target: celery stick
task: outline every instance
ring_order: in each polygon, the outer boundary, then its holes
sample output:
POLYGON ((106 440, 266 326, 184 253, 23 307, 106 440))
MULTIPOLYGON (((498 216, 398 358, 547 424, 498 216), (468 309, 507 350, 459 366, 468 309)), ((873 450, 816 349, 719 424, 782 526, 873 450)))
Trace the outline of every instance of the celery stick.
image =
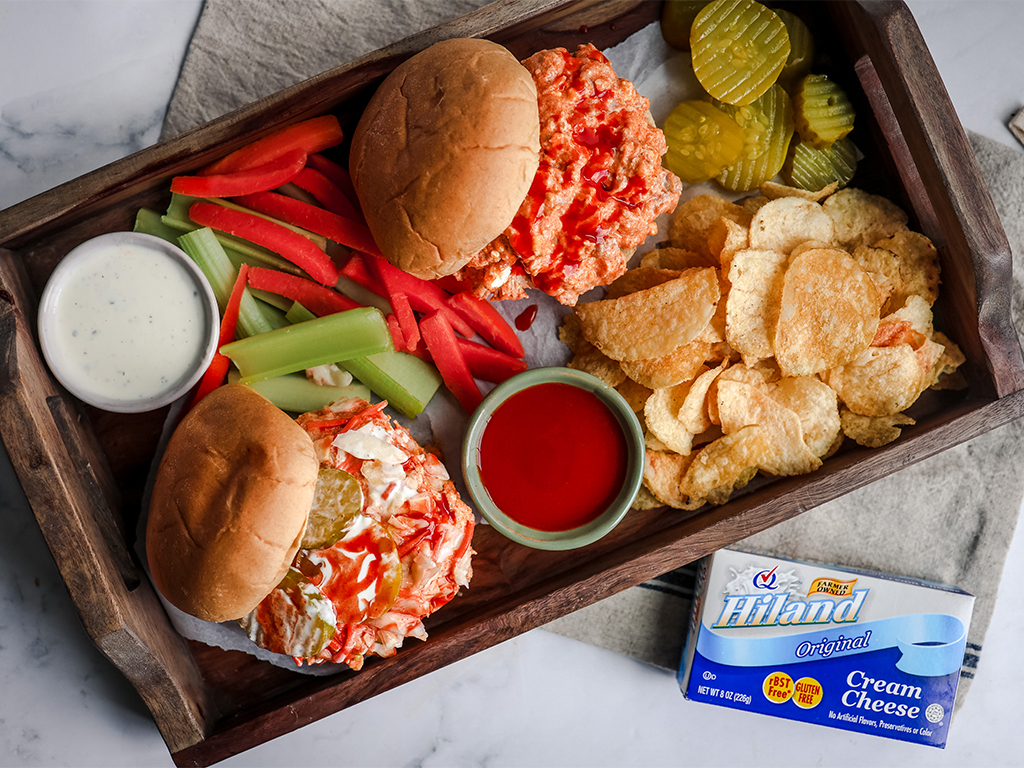
POLYGON ((173 192, 166 212, 167 216, 182 222, 190 222, 189 211, 191 205, 201 199, 182 195, 173 192))
POLYGON ((286 316, 286 313, 278 307, 264 302, 258 298, 254 297, 257 306, 272 330, 275 330, 293 324, 286 316))
POLYGON ((244 207, 226 199, 218 198, 207 198, 206 201, 231 209, 263 218, 293 231, 305 237, 313 242, 325 252, 327 248, 327 241, 326 237, 319 235, 301 227, 290 224, 284 221, 248 208, 244 207))
POLYGON ((289 322, 294 323, 303 322, 314 319, 317 317, 300 303, 295 301, 286 313, 286 317, 289 322))
POLYGON ((319 365, 342 362, 353 357, 369 355, 393 350, 392 337, 386 320, 381 312, 375 308, 359 308, 322 317, 230 343, 221 347, 221 352, 235 363, 242 375, 241 382, 246 384, 319 365))
MULTIPOLYGON (((320 386, 311 381, 302 373, 293 373, 252 383, 248 385, 283 410, 295 413, 304 413, 317 411, 342 398, 359 398, 370 401, 371 392, 365 385, 357 383, 344 387, 320 386)), ((229 374, 229 381, 237 382, 242 378, 236 371, 229 374)))
POLYGON ((292 307, 293 301, 274 293, 260 289, 250 287, 248 289, 251 295, 260 301, 275 307, 283 312, 287 312, 292 307))
POLYGON ((414 419, 426 406, 443 382, 436 368, 416 356, 403 352, 385 352, 341 361, 339 366, 344 368, 381 398, 388 401, 389 405, 410 419, 414 419))
MULTIPOLYGON (((226 306, 238 273, 231 263, 212 230, 208 228, 202 228, 178 237, 178 243, 200 268, 211 284, 222 312, 226 306)), ((241 336, 246 337, 269 332, 273 329, 246 288, 243 293, 239 309, 238 328, 241 336)))
MULTIPOLYGON (((241 263, 247 263, 253 266, 264 266, 300 275, 305 274, 300 268, 276 253, 246 240, 217 232, 216 236, 237 269, 241 263)), ((188 216, 189 208, 197 199, 176 194, 172 194, 167 213, 160 219, 163 224, 182 233, 193 231, 200 228, 188 216)))
POLYGON ((156 236, 168 241, 177 246, 177 239, 181 232, 164 224, 161 220, 161 214, 150 209, 142 208, 137 213, 135 223, 133 229, 136 232, 156 236))

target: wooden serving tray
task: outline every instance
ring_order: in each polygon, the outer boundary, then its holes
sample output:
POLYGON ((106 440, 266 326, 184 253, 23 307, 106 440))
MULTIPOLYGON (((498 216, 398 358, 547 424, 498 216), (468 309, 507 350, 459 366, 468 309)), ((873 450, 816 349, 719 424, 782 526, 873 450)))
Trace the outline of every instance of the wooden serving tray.
POLYGON ((807 21, 828 52, 858 110, 856 141, 866 154, 855 184, 892 198, 911 214, 911 226, 932 238, 941 255, 943 283, 935 321, 966 353, 967 390, 926 397, 914 411, 919 423, 883 449, 845 448, 812 475, 777 480, 726 504, 689 513, 666 509, 632 513, 610 536, 584 549, 563 553, 525 549, 485 526, 477 529, 472 587, 428 621, 429 641, 410 643, 391 659, 369 661, 362 672, 312 678, 252 658, 187 641, 174 631, 132 551, 142 491, 166 412, 129 416, 91 410, 57 386, 43 362, 35 334, 36 301, 48 276, 65 253, 90 236, 130 228, 139 207, 164 208, 170 180, 283 125, 331 111, 350 131, 372 89, 397 63, 438 40, 455 36, 486 37, 505 44, 521 59, 542 48, 592 42, 606 48, 660 17, 660 3, 577 0, 501 0, 483 9, 308 80, 162 144, 146 149, 0 213, 0 425, 4 442, 49 547, 89 635, 143 696, 177 765, 209 765, 688 562, 1024 414, 1024 361, 1010 318, 1011 252, 966 138, 912 16, 900 2, 785 3, 807 21))

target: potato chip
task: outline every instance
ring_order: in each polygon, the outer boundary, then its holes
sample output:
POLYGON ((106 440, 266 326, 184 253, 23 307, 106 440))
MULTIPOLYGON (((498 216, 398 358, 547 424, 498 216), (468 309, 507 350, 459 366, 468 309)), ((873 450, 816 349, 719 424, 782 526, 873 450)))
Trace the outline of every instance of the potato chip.
POLYGON ((709 411, 710 401, 710 390, 716 379, 725 369, 726 363, 720 366, 703 372, 692 382, 678 413, 678 419, 695 438, 706 433, 714 424, 711 419, 709 411))
POLYGON ((608 357, 595 347, 585 342, 582 347, 567 364, 567 367, 593 375, 611 387, 616 387, 626 380, 626 375, 617 362, 608 357))
POLYGON ((675 247, 669 246, 651 250, 642 256, 639 263, 639 267, 648 267, 658 269, 682 271, 689 268, 705 266, 717 266, 717 261, 709 265, 707 257, 703 257, 695 252, 675 247))
POLYGON ((677 416, 690 388, 690 381, 670 387, 655 390, 645 403, 644 412, 644 420, 649 433, 653 435, 669 450, 681 454, 690 454, 692 445, 692 433, 687 430, 677 416))
POLYGON ((899 281, 895 293, 890 300, 892 307, 899 308, 910 295, 922 296, 931 306, 937 299, 940 280, 940 268, 937 252, 931 241, 925 235, 907 230, 902 230, 885 239, 875 241, 873 247, 886 249, 896 255, 899 265, 899 281))
POLYGON ((714 314, 720 295, 717 271, 712 268, 698 268, 685 271, 677 278, 653 287, 620 297, 581 304, 575 307, 585 338, 611 358, 622 361, 637 360, 665 355, 697 338, 714 314))
POLYGON ((923 369, 915 351, 908 343, 889 347, 870 347, 848 364, 823 373, 823 380, 834 389, 842 402, 850 410, 863 416, 888 416, 901 412, 914 403, 931 381, 931 370, 923 369))
POLYGON ((724 369, 721 373, 711 384, 709 388, 707 404, 709 418, 713 424, 720 425, 721 419, 718 409, 718 386, 723 381, 739 381, 758 387, 765 384, 768 380, 763 371, 755 367, 750 367, 740 363, 724 369))
POLYGON ((661 453, 672 452, 664 442, 653 433, 645 430, 644 437, 645 449, 661 453))
POLYGON ((816 377, 785 377, 769 385, 769 391, 772 398, 799 416, 805 442, 813 454, 820 458, 826 456, 834 446, 841 429, 837 394, 833 389, 816 377))
POLYGON ((730 380, 719 377, 717 397, 719 415, 723 433, 728 436, 748 426, 755 425, 761 428, 770 448, 757 457, 756 463, 760 470, 773 475, 798 475, 813 471, 821 465, 821 460, 811 450, 805 441, 800 416, 774 399, 766 383, 755 384, 730 380))
POLYGON ((720 298, 714 313, 706 326, 698 338, 715 345, 726 341, 727 302, 723 299, 728 295, 730 286, 727 279, 718 271, 719 290, 720 298))
POLYGON ((885 416, 864 416, 844 409, 841 414, 841 422, 843 434, 852 439, 860 445, 870 448, 878 448, 895 441, 901 434, 900 426, 915 424, 915 420, 901 413, 885 416))
POLYGON ((731 285, 726 300, 726 340, 742 357, 747 366, 774 355, 774 335, 782 293, 783 279, 789 259, 787 255, 777 251, 747 249, 737 252, 732 260, 729 275, 731 285))
POLYGON ((708 429, 711 425, 706 406, 708 388, 721 369, 711 369, 704 371, 692 381, 654 391, 645 403, 644 416, 647 427, 669 450, 682 454, 690 454, 694 437, 708 429))
POLYGON ((641 486, 633 500, 631 506, 634 510, 642 511, 659 508, 665 505, 653 495, 645 486, 641 486))
POLYGON ((758 464, 758 458, 770 448, 762 427, 751 425, 717 439, 688 457, 690 461, 677 491, 677 495, 695 508, 703 503, 704 499, 714 492, 717 503, 723 503, 738 484, 749 482, 758 464))
POLYGON ((826 243, 832 243, 834 239, 834 227, 832 221, 819 204, 796 197, 783 197, 769 202, 762 206, 753 217, 750 226, 749 242, 752 249, 777 251, 788 254, 795 247, 808 240, 814 240, 826 243))
POLYGON ((775 356, 784 375, 811 375, 849 362, 867 348, 873 338, 879 319, 879 297, 874 283, 859 264, 844 252, 837 249, 816 249, 804 252, 792 260, 784 276, 781 303, 774 341, 775 356))
POLYGON ((681 270, 648 267, 642 265, 635 268, 628 270, 606 287, 605 299, 619 298, 626 295, 651 288, 679 277, 681 270))
POLYGON ((662 504, 678 509, 691 510, 703 505, 703 500, 699 499, 691 501, 680 494, 680 484, 692 462, 694 455, 682 455, 664 451, 646 450, 645 455, 645 462, 643 484, 662 504))
POLYGON ((898 258, 893 252, 883 248, 876 248, 869 246, 859 246, 851 254, 856 261, 870 274, 879 289, 879 293, 883 300, 881 311, 882 316, 888 314, 900 306, 906 296, 898 258))
POLYGON ((718 505, 722 505, 728 502, 734 492, 746 486, 757 474, 758 469, 755 465, 742 470, 738 476, 730 482, 712 489, 705 494, 705 501, 710 504, 718 505))
POLYGON ((574 354, 585 347, 593 346, 586 341, 583 335, 579 319, 575 314, 570 312, 563 317, 562 324, 558 327, 557 332, 559 340, 567 346, 574 354))
POLYGON ((682 345, 666 355, 658 357, 632 361, 620 361, 620 366, 627 376, 636 383, 652 390, 670 386, 691 380, 697 376, 710 356, 711 344, 699 338, 689 344, 682 345))
POLYGON ((774 358, 767 358, 756 363, 749 368, 759 375, 768 383, 772 383, 782 378, 782 374, 777 362, 774 358))
POLYGON ((718 262, 708 246, 708 231, 720 219, 724 217, 730 219, 746 229, 750 223, 750 216, 742 207, 717 196, 708 194, 702 194, 679 204, 673 214, 669 232, 669 239, 672 246, 688 250, 704 258, 707 265, 716 265, 718 262))
POLYGON ((627 377, 619 384, 614 388, 620 393, 627 402, 632 410, 636 413, 642 412, 647 399, 652 394, 653 390, 638 383, 627 377))
POLYGON ((933 320, 933 312, 931 306, 924 297, 917 295, 908 296, 906 303, 900 308, 883 316, 881 323, 896 321, 906 321, 915 331, 930 339, 934 335, 933 320))
POLYGON ((833 182, 817 191, 811 191, 796 187, 789 186, 768 180, 760 186, 760 192, 770 200, 785 197, 796 197, 814 202, 819 203, 834 193, 838 188, 838 181, 833 182))
POLYGON ((739 201, 739 204, 751 219, 766 203, 770 202, 771 199, 764 195, 758 195, 745 198, 739 201))
POLYGON ((723 276, 728 276, 732 259, 735 253, 749 246, 749 229, 728 218, 722 217, 709 227, 707 240, 709 249, 714 256, 723 276))
POLYGON ((905 212, 886 198, 868 193, 854 188, 845 188, 832 195, 822 203, 823 210, 832 219, 835 229, 835 242, 850 252, 863 245, 871 245, 900 231, 907 229, 908 218, 905 212))
POLYGON ((967 384, 959 369, 966 361, 965 356, 958 346, 940 332, 935 332, 933 338, 935 342, 943 346, 943 351, 932 373, 931 387, 940 390, 951 389, 955 390, 965 388, 967 384))
POLYGON ((819 240, 807 240, 795 246, 789 253, 789 257, 790 261, 802 253, 809 250, 824 249, 834 248, 834 246, 828 243, 823 242, 819 240))

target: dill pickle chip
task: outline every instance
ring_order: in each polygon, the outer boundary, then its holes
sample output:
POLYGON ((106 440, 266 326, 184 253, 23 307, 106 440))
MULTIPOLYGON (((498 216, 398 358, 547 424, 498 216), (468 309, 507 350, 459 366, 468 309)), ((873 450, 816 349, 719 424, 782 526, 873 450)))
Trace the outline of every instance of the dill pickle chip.
POLYGON ((692 25, 690 38, 691 56, 695 76, 709 95, 721 102, 737 105, 746 105, 763 95, 776 81, 790 53, 791 47, 785 23, 776 13, 755 0, 715 0, 699 12, 692 25))
POLYGON ((743 146, 744 132, 738 123, 717 106, 704 101, 688 100, 677 105, 665 120, 663 131, 668 145, 668 151, 664 157, 665 166, 687 183, 694 184, 712 179, 726 167, 737 159, 743 146))
POLYGON ((857 166, 857 149, 849 137, 838 140, 823 150, 816 149, 801 141, 795 140, 792 144, 781 173, 783 180, 789 185, 811 191, 820 190, 834 182, 838 183, 839 189, 845 187, 854 176, 857 166))
POLYGON ((794 133, 794 118, 791 100, 781 85, 775 84, 763 95, 749 105, 741 106, 722 105, 723 111, 732 116, 744 131, 744 144, 738 158, 718 175, 716 179, 721 186, 732 191, 748 191, 775 177, 785 162, 789 145, 794 133))
POLYGON ((666 0, 663 7, 660 25, 663 37, 668 44, 674 48, 681 50, 690 50, 690 34, 693 21, 700 10, 707 5, 708 0, 666 0))
POLYGON ((300 546, 302 549, 317 550, 332 546, 343 536, 351 520, 363 510, 363 494, 358 479, 343 470, 331 467, 320 467, 314 493, 314 498, 300 546))
POLYGON ((804 22, 790 11, 783 9, 776 9, 776 13, 786 25, 790 43, 790 53, 779 75, 778 81, 784 85, 793 82, 809 73, 814 55, 814 42, 810 30, 804 22))
POLYGON ((841 87, 825 75, 810 74, 802 78, 793 90, 793 100, 796 113, 796 129, 802 141, 818 149, 822 149, 847 135, 854 127, 855 111, 848 97, 841 87))

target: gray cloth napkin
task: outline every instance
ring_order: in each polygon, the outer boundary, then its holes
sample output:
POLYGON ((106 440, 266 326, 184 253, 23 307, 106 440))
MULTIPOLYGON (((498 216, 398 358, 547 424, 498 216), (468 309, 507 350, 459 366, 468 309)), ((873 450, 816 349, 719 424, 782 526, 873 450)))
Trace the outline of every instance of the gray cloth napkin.
MULTIPOLYGON (((977 596, 958 701, 973 676, 990 619, 1007 552, 1024 495, 1024 480, 1017 469, 1024 464, 1024 423, 1016 422, 899 472, 741 542, 741 546, 790 557, 894 573, 956 585, 977 596)), ((165 119, 164 139, 428 27, 484 5, 483 0, 326 0, 299 2, 292 0, 206 0, 165 119)), ((687 566, 549 623, 545 628, 670 669, 679 663, 692 596, 694 569, 687 566)), ((1024 336, 1024 290, 1020 277, 1024 271, 1024 157, 987 138, 969 136, 1007 232, 1014 256, 1014 310, 1018 333, 1024 336)))

